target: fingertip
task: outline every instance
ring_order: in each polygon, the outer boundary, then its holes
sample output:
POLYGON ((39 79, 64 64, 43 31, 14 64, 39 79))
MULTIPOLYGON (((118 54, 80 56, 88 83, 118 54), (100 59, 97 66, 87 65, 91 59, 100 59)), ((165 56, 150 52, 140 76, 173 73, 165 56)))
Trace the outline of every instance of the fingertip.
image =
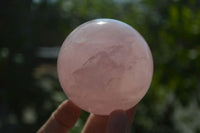
POLYGON ((132 122, 135 114, 136 113, 137 105, 136 105, 130 109, 126 111, 126 113, 130 122, 132 122))
POLYGON ((136 105, 130 109, 126 111, 126 113, 128 117, 128 129, 126 130, 130 131, 131 129, 132 123, 134 119, 135 113, 136 113, 137 105, 136 105))
POLYGON ((107 133, 125 133, 127 132, 128 118, 125 111, 121 110, 116 110, 118 111, 114 111, 110 114, 107 125, 107 133))
POLYGON ((81 133, 105 133, 106 131, 107 124, 108 118, 108 116, 104 116, 91 114, 90 115, 81 133))
POLYGON ((63 125, 68 128, 72 128, 78 119, 81 113, 81 109, 77 106, 71 101, 69 100, 67 100, 63 102, 53 114, 53 116, 57 122, 63 125))
POLYGON ((43 126, 39 129, 37 133, 65 133, 69 131, 75 124, 79 117, 81 113, 81 109, 74 104, 70 101, 67 100, 60 104, 60 105, 57 109, 51 116, 43 126))

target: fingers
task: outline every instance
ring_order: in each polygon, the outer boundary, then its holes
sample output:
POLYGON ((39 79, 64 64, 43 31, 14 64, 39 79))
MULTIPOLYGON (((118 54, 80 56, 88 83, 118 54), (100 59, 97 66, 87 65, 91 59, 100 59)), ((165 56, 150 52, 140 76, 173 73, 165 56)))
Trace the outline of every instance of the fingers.
POLYGON ((83 133, 104 133, 106 132, 106 128, 107 124, 108 116, 103 116, 91 114, 88 119, 86 123, 82 132, 83 133))
POLYGON ((53 114, 56 121, 58 121, 58 122, 66 127, 71 129, 75 124, 79 117, 81 113, 81 109, 75 105, 70 101, 66 101, 62 103, 54 113, 55 114, 53 114))
MULTIPOLYGON (((136 111, 136 106, 132 108, 126 111, 127 112, 122 111, 122 112, 117 112, 115 111, 110 114, 110 116, 103 116, 91 114, 88 119, 86 124, 82 132, 83 133, 107 133, 105 132, 109 133, 110 129, 111 131, 112 126, 112 122, 115 122, 115 118, 120 121, 120 116, 125 118, 123 119, 126 120, 126 118, 128 122, 126 123, 127 125, 127 132, 130 131, 132 120, 133 122, 133 118, 136 111), (109 126, 107 125, 110 125, 110 127, 111 128, 107 129, 109 126), (123 112, 124 112, 125 113, 121 113, 123 112), (125 114, 125 117, 124 115, 125 114)), ((126 132, 121 132, 124 133, 126 132)), ((113 132, 115 132, 114 130, 113 132)), ((122 125, 123 127, 123 124, 122 125)))
POLYGON ((126 113, 128 117, 128 128, 127 126, 128 130, 127 128, 128 132, 130 132, 132 123, 134 119, 135 113, 136 113, 137 105, 136 105, 130 109, 126 111, 126 113))
POLYGON ((108 120, 106 133, 127 133, 128 125, 128 118, 125 111, 119 110, 117 111, 115 111, 111 113, 108 120))
POLYGON ((38 132, 39 133, 67 133, 75 124, 79 117, 81 113, 81 109, 75 105, 70 101, 64 101, 58 108, 51 116, 46 123, 42 126, 38 132))

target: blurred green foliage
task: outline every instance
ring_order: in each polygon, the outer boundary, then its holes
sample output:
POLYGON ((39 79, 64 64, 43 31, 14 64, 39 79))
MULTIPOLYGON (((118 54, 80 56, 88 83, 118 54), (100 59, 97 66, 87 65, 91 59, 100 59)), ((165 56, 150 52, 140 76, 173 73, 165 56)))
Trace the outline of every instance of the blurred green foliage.
MULTIPOLYGON (((2 0, 0 7, 0 27, 1 31, 0 36, 0 133, 28 133, 36 132, 39 128, 48 118, 53 110, 66 98, 59 84, 57 77, 50 71, 39 76, 35 74, 38 67, 42 64, 56 65, 56 60, 46 61, 39 58, 37 54, 39 46, 44 46, 48 47, 55 46, 60 46, 67 35, 77 26, 86 21, 97 18, 111 18, 120 20, 129 24, 139 31, 144 37, 148 43, 152 51, 154 62, 155 71, 151 87, 147 94, 139 104, 134 123, 131 132, 140 133, 200 133, 200 69, 200 0, 162 0, 158 1, 154 0, 60 0, 24 0, 20 1, 14 0, 2 0)), ((83 112, 77 123, 70 133, 80 133, 89 113, 83 112)))

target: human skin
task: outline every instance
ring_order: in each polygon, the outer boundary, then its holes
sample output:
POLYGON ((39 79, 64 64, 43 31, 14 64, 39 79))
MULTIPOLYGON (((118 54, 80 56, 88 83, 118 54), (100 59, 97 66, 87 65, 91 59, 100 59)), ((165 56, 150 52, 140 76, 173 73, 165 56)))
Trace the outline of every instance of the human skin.
MULTIPOLYGON (((82 133, 128 133, 130 130, 131 125, 136 110, 136 106, 134 106, 134 107, 126 111, 120 110, 113 111, 110 115, 106 116, 90 114, 90 115, 82 131, 82 133)), ((70 101, 66 100, 54 111, 50 117, 43 126, 39 129, 37 133, 68 133, 70 130, 75 124, 79 117, 81 113, 81 109, 70 101)))

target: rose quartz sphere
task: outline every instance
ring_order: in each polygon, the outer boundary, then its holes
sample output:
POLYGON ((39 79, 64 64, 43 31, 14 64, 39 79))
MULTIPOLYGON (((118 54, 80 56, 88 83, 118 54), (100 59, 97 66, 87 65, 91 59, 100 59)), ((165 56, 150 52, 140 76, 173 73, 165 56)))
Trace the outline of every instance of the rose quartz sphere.
POLYGON ((81 108, 89 112, 100 115, 108 115, 113 111, 119 109, 125 110, 129 109, 138 103, 143 98, 149 87, 152 79, 153 69, 153 64, 151 52, 147 44, 141 35, 133 28, 127 24, 113 19, 97 19, 85 23, 76 28, 65 40, 61 48, 58 59, 58 72, 59 80, 64 91, 70 100, 81 108))

